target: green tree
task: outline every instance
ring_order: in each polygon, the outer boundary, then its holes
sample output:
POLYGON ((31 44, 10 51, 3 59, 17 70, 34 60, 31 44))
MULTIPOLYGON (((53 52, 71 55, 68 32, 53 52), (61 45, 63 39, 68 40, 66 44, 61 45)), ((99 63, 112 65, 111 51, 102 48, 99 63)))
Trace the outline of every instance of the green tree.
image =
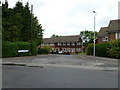
MULTIPOLYGON (((94 37, 94 32, 92 31, 84 30, 86 31, 81 31, 80 34, 81 38, 83 39, 84 43, 88 44, 89 43, 93 43, 94 37)), ((98 32, 95 32, 95 38, 97 38, 98 32)))
POLYGON ((43 33, 44 29, 43 31, 42 26, 43 25, 39 24, 37 17, 35 17, 30 11, 29 5, 28 1, 24 7, 22 3, 23 2, 18 1, 17 3, 16 1, 16 4, 14 8, 8 8, 8 4, 6 1, 6 3, 2 5, 2 9, 3 13, 2 12, 3 22, 2 21, 3 29, 3 40, 6 41, 23 41, 28 42, 32 40, 33 40, 37 43, 35 44, 40 44, 42 41, 43 33))
POLYGON ((53 38, 59 37, 61 36, 57 35, 54 34, 50 37, 53 38))

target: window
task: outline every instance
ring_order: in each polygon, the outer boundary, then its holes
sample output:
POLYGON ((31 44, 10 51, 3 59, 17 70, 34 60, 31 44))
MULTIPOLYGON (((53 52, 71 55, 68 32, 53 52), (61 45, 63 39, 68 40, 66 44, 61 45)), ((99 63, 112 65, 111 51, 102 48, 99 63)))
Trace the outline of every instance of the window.
POLYGON ((50 46, 54 46, 54 44, 50 44, 50 46))
POLYGON ((70 44, 71 43, 67 43, 68 47, 70 44))
POLYGON ((103 41, 108 41, 108 37, 106 36, 107 37, 103 37, 103 41))
POLYGON ((76 49, 72 48, 72 52, 75 52, 75 50, 76 49))
POLYGON ((58 43, 58 46, 61 46, 61 43, 58 43))
POLYGON ((44 44, 41 44, 41 46, 44 46, 44 44))
POLYGON ((77 45, 81 45, 81 43, 79 42, 77 42, 77 45))
POLYGON ((66 44, 67 43, 63 43, 64 47, 66 44))
POLYGON ((120 32, 117 32, 116 35, 116 39, 120 39, 120 32))
POLYGON ((72 46, 76 45, 74 44, 76 43, 72 43, 72 46))

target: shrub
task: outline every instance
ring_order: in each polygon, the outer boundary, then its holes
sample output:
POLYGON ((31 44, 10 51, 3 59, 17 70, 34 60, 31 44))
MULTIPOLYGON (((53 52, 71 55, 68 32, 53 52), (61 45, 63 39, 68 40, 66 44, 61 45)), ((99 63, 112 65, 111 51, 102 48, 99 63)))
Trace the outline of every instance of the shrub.
POLYGON ((30 56, 31 55, 31 51, 30 44, 29 42, 14 42, 17 44, 18 48, 18 50, 30 50, 28 52, 24 52, 18 53, 20 57, 21 56, 30 56))
POLYGON ((45 46, 44 48, 39 48, 38 50, 38 54, 48 54, 50 50, 49 47, 45 46))
POLYGON ((89 44, 87 47, 86 52, 87 55, 93 55, 93 44, 89 44))
POLYGON ((107 56, 107 51, 109 47, 109 43, 98 43, 100 44, 96 44, 96 56, 103 57, 107 57, 108 55, 107 56))
POLYGON ((109 47, 107 52, 110 57, 120 59, 120 39, 116 40, 114 40, 110 42, 110 47, 109 47))
POLYGON ((31 51, 31 55, 37 55, 37 45, 33 40, 31 43, 31 48, 32 46, 31 51))
POLYGON ((3 41, 2 46, 2 57, 7 57, 5 58, 10 57, 24 56, 37 55, 37 47, 35 42, 30 42, 32 43, 26 42, 9 42, 3 41), (24 52, 18 53, 18 50, 30 50, 28 52, 24 52))
MULTIPOLYGON (((100 44, 96 44, 95 47, 95 55, 101 57, 107 57, 108 56, 107 53, 107 48, 109 47, 109 43, 98 43, 100 44)), ((93 44, 89 44, 87 48, 86 53, 88 55, 93 55, 93 44)))
POLYGON ((18 48, 17 44, 12 42, 4 42, 6 41, 2 42, 2 57, 7 57, 5 58, 10 57, 14 57, 18 56, 18 51, 17 53, 18 48))

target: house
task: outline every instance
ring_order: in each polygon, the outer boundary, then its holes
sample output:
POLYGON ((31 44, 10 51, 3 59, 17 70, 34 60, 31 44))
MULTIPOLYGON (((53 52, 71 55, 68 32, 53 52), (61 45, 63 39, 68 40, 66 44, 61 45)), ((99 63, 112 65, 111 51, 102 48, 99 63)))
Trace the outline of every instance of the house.
POLYGON ((120 39, 120 19, 116 19, 118 20, 111 20, 109 23, 108 27, 102 27, 99 32, 98 35, 98 43, 101 43, 110 41, 118 39, 120 39))
POLYGON ((108 42, 109 41, 108 38, 108 34, 107 30, 108 32, 108 27, 101 27, 101 28, 98 34, 98 43, 108 42))
POLYGON ((59 51, 57 52, 62 51, 68 51, 72 54, 76 53, 77 52, 81 52, 82 50, 82 41, 80 35, 75 35, 71 36, 63 36, 52 38, 44 38, 43 41, 43 45, 42 43, 40 47, 42 48, 46 46, 49 46, 51 51, 59 51))
POLYGON ((114 20, 110 21, 108 28, 109 27, 108 33, 109 41, 113 40, 120 39, 120 19, 116 20, 114 20))

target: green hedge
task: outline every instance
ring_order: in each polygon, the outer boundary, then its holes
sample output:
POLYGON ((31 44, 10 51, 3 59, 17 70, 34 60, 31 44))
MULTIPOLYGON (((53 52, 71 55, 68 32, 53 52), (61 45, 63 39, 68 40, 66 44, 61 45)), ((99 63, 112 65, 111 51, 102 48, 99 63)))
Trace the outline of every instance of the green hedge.
POLYGON ((31 55, 37 55, 38 54, 37 49, 37 45, 33 40, 31 43, 31 48, 32 46, 31 51, 31 55))
POLYGON ((107 57, 108 56, 107 51, 109 47, 109 43, 98 43, 100 44, 96 44, 96 56, 103 57, 107 57))
POLYGON ((38 54, 49 54, 50 49, 48 48, 50 47, 45 46, 47 47, 42 48, 38 48, 38 54))
POLYGON ((110 47, 109 47, 107 52, 109 56, 110 57, 120 59, 120 39, 116 40, 114 40, 110 42, 110 47))
POLYGON ((93 44, 89 44, 87 47, 86 52, 87 55, 93 55, 93 44))
POLYGON ((18 49, 19 50, 30 50, 27 52, 23 52, 19 53, 19 56, 28 56, 32 55, 31 52, 30 43, 28 42, 15 42, 16 45, 17 43, 18 49))
POLYGON ((37 55, 37 47, 35 43, 33 41, 32 43, 26 42, 9 42, 3 41, 2 44, 2 57, 11 57, 24 56, 37 55), (18 53, 18 50, 29 50, 29 52, 24 52, 18 53))
POLYGON ((18 47, 17 44, 16 44, 12 42, 2 42, 2 57, 14 57, 18 56, 17 49, 18 51, 18 47))
MULTIPOLYGON (((109 43, 98 43, 100 44, 96 44, 95 47, 95 52, 96 56, 103 57, 107 57, 108 55, 107 54, 107 50, 109 47, 109 43)), ((93 44, 89 44, 87 48, 86 53, 88 55, 93 55, 93 44)))

